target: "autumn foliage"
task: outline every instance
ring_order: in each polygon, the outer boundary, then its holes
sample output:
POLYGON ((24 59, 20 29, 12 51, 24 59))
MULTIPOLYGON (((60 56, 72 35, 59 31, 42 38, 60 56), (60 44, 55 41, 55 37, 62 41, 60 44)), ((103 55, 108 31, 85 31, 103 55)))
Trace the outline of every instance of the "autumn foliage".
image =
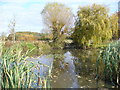
POLYGON ((111 39, 113 38, 111 37, 117 37, 118 28, 117 25, 117 17, 114 15, 113 15, 110 17, 108 13, 109 9, 102 5, 96 4, 92 4, 94 5, 88 6, 80 7, 77 13, 77 18, 75 23, 75 27, 74 31, 72 35, 74 43, 80 46, 92 46, 96 47, 96 45, 98 45, 111 39))
MULTIPOLYGON (((48 40, 52 38, 53 36, 50 34, 43 33, 31 32, 16 32, 15 35, 15 40, 18 41, 33 41, 44 40, 48 40)), ((10 34, 7 39, 11 41, 13 40, 12 37, 14 35, 10 34)))

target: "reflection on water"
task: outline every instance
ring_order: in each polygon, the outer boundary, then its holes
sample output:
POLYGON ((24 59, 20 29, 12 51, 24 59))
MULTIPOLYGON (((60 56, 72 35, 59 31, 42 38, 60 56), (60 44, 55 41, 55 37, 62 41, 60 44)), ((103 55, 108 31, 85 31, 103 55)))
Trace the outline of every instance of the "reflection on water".
MULTIPOLYGON (((53 63, 53 58, 49 57, 48 59, 47 55, 44 55, 38 58, 31 58, 28 60, 35 62, 33 63, 38 63, 39 62, 48 66, 51 66, 53 63)), ((47 67, 42 66, 44 65, 40 65, 39 67, 34 69, 35 73, 39 73, 41 77, 42 76, 47 76, 49 68, 47 67), (40 69, 39 70, 39 68, 40 68, 40 69)))
POLYGON ((58 57, 53 60, 55 60, 53 65, 53 71, 52 72, 53 76, 52 87, 55 88, 64 88, 62 87, 67 88, 71 88, 69 87, 78 88, 79 87, 77 77, 76 78, 75 66, 73 60, 73 56, 71 56, 71 54, 69 51, 65 53, 64 56, 65 56, 64 59, 59 60, 61 59, 58 57), (56 66, 55 64, 58 63, 59 61, 59 65, 57 64, 56 66), (55 68, 54 66, 55 65, 55 68))
MULTIPOLYGON (((84 88, 88 88, 109 87, 109 88, 113 86, 109 84, 108 84, 103 81, 99 80, 98 83, 95 79, 95 75, 96 75, 95 71, 96 67, 95 65, 96 61, 97 51, 95 50, 68 50, 70 51, 64 50, 59 50, 55 51, 55 50, 49 55, 44 55, 41 57, 37 59, 31 59, 32 61, 37 62, 39 61, 40 62, 49 66, 53 65, 52 66, 52 79, 51 83, 53 88, 84 88)), ((48 71, 48 68, 41 66, 40 65, 40 70, 37 71, 37 70, 34 72, 39 72, 41 76, 43 76, 47 75, 48 71)))

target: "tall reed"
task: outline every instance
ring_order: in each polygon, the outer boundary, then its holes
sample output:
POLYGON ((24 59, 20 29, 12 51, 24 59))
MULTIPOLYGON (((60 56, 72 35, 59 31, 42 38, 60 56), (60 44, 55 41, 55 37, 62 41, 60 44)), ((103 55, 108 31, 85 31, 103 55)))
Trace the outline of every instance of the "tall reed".
POLYGON ((119 84, 119 80, 120 76, 119 78, 120 71, 119 67, 120 69, 120 41, 116 41, 116 42, 111 43, 106 47, 105 47, 100 51, 100 55, 98 56, 97 63, 97 73, 101 74, 100 73, 100 69, 103 68, 104 68, 102 75, 103 74, 104 75, 104 79, 110 80, 114 85, 115 83, 119 84), (102 68, 100 64, 104 64, 102 66, 102 68))
MULTIPOLYGON (((28 51, 23 53, 22 50, 23 52, 23 48, 19 45, 17 44, 11 47, 12 48, 8 48, 3 52, 2 52, 5 47, 2 47, 4 45, 1 45, 1 50, 0 63, 1 68, 0 69, 0 82, 1 88, 32 88, 33 83, 38 80, 35 79, 36 76, 34 72, 34 67, 35 69, 38 65, 39 67, 39 63, 35 64, 36 63, 26 60, 30 57, 28 57, 28 53, 32 51, 33 50, 28 50, 28 51)), ((46 83, 47 82, 47 78, 46 81, 41 78, 43 77, 40 77, 41 81, 39 82, 44 83, 46 83)), ((43 84, 39 86, 41 86, 42 89, 44 86, 43 84)), ((47 85, 44 87, 47 88, 47 85)))

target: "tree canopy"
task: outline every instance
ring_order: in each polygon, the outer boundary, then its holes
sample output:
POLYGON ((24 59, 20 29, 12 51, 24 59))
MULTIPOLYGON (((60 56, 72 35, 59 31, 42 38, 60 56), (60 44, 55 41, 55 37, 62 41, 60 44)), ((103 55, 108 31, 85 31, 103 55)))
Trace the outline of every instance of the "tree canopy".
POLYGON ((76 44, 81 45, 88 46, 92 45, 94 46, 103 42, 107 40, 111 39, 112 36, 111 25, 108 13, 109 9, 102 5, 94 4, 90 6, 79 7, 79 9, 77 13, 77 18, 75 24, 75 29, 73 35, 72 33, 73 40, 76 44))
POLYGON ((112 14, 110 17, 111 27, 112 31, 112 35, 113 39, 118 39, 118 14, 116 13, 112 14))
POLYGON ((42 14, 44 22, 47 26, 48 27, 50 28, 53 35, 53 43, 58 44, 59 44, 59 46, 63 43, 66 36, 66 35, 70 29, 69 29, 71 26, 73 18, 73 13, 72 15, 71 9, 62 4, 54 3, 51 3, 47 4, 44 8, 42 12, 42 14))

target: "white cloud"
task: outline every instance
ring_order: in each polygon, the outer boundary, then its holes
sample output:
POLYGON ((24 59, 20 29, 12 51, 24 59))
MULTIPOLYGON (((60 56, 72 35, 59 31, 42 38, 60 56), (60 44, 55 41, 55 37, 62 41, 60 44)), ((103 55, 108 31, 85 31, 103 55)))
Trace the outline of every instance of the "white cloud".
POLYGON ((35 29, 39 31, 41 30, 42 23, 42 19, 40 13, 43 6, 41 5, 31 5, 31 7, 27 8, 25 8, 21 5, 23 4, 19 4, 9 3, 10 4, 5 4, 1 6, 0 7, 1 12, 2 10, 2 14, 0 14, 0 22, 4 22, 5 23, 1 23, 0 26, 1 31, 0 32, 4 31, 7 32, 8 30, 8 25, 11 19, 13 19, 14 14, 16 18, 16 30, 24 30, 28 31, 26 30, 31 30, 35 31, 35 29))
POLYGON ((87 2, 91 3, 100 2, 119 2, 119 0, 0 0, 0 2, 9 2, 20 3, 33 2, 54 2, 67 3, 65 4, 69 3, 80 2, 78 3, 83 2, 87 2))
POLYGON ((0 0, 0 2, 11 2, 22 3, 30 1, 28 0, 0 0))
POLYGON ((10 21, 13 17, 15 14, 17 25, 16 24, 16 29, 17 31, 30 30, 37 31, 39 32, 43 27, 44 29, 44 24, 43 24, 41 15, 40 14, 46 4, 46 3, 51 2, 57 2, 66 4, 68 7, 72 8, 72 10, 75 14, 79 5, 83 6, 83 5, 95 3, 99 3, 108 5, 112 10, 112 12, 114 12, 113 8, 116 9, 118 9, 114 7, 118 7, 116 5, 119 0, 95 0, 97 1, 93 0, 0 0, 0 13, 1 11, 0 18, 0 32, 4 32, 3 31, 7 32, 8 30, 8 25, 10 21), (1 2, 3 2, 5 3, 1 5, 1 2), (27 8, 28 3, 29 5, 27 8), (115 5, 112 4, 115 3, 115 5))

